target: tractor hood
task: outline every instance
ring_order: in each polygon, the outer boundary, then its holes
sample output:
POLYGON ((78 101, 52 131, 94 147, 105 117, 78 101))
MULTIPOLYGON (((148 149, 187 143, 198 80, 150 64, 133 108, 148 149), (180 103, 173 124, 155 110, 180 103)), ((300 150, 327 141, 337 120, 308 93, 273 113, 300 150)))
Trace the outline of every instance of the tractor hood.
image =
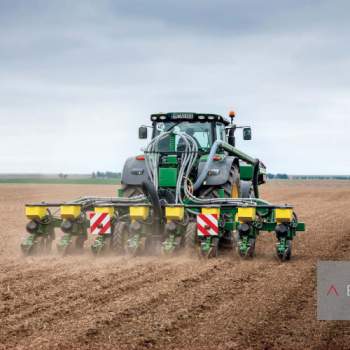
MULTIPOLYGON (((150 178, 146 168, 144 158, 140 157, 129 157, 126 162, 123 169, 121 183, 127 185, 134 185, 139 186, 145 181, 149 180, 150 178)), ((222 185, 227 181, 234 158, 229 156, 221 155, 217 159, 213 161, 212 167, 209 170, 208 175, 203 184, 204 185, 212 186, 213 185, 222 185)), ((202 172, 208 156, 201 156, 196 173, 197 177, 202 172)))

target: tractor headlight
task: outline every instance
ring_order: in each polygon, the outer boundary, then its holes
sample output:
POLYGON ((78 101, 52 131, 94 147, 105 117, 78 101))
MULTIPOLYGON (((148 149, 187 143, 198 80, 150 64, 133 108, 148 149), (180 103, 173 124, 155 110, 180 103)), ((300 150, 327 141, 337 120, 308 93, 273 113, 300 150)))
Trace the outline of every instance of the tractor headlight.
POLYGON ((220 169, 210 169, 208 172, 208 176, 216 176, 220 174, 220 169))

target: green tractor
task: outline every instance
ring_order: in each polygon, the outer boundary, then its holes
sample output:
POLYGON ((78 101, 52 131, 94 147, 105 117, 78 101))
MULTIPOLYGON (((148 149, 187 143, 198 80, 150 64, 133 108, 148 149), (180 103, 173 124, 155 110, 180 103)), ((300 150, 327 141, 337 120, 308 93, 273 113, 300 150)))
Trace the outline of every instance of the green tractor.
MULTIPOLYGON (((168 255, 184 250, 207 258, 216 257, 223 248, 236 248, 240 257, 249 258, 254 257, 256 238, 261 231, 274 232, 277 238, 276 251, 278 258, 283 261, 291 259, 292 241, 297 231, 304 231, 305 225, 299 221, 290 205, 273 205, 259 198, 259 185, 266 182, 266 169, 263 163, 236 148, 236 131, 242 128, 244 140, 251 140, 251 128, 247 126, 241 127, 233 123, 234 113, 230 113, 230 120, 216 114, 187 113, 160 113, 151 115, 152 137, 143 154, 127 159, 122 174, 122 186, 117 197, 83 197, 69 202, 30 204, 26 205, 26 214, 30 221, 26 228, 30 235, 22 244, 22 250, 27 256, 36 251, 35 246, 39 241, 45 247, 45 239, 51 244, 55 227, 65 232, 57 246, 64 255, 71 251, 72 244, 82 250, 89 233, 95 235, 91 248, 94 255, 108 252, 133 255, 152 253, 168 255), (54 207, 60 207, 60 218, 52 214, 54 207)), ((148 127, 139 127, 139 139, 148 139, 148 127)))
MULTIPOLYGON (((263 218, 267 218, 274 222, 274 212, 268 203, 260 200, 258 186, 266 182, 266 168, 262 162, 236 149, 236 130, 243 129, 243 140, 251 140, 251 128, 247 126, 241 127, 233 123, 234 113, 230 113, 230 121, 217 114, 187 113, 161 113, 151 115, 152 129, 152 140, 145 150, 144 154, 129 158, 125 164, 122 175, 122 196, 130 198, 146 195, 152 205, 153 211, 157 212, 157 219, 149 221, 143 217, 131 217, 129 224, 124 227, 122 232, 115 232, 116 236, 122 235, 129 238, 123 240, 128 246, 140 248, 141 237, 147 238, 142 243, 143 248, 152 237, 162 241, 162 253, 168 253, 183 248, 187 250, 197 250, 202 256, 211 257, 217 256, 220 247, 231 247, 236 245, 240 256, 253 257, 256 237, 261 229, 267 228, 263 218), (239 219, 238 213, 248 209, 253 207, 250 216, 239 219), (240 205, 244 206, 239 210, 240 205)), ((278 239, 277 254, 282 259, 289 259, 291 254, 291 241, 297 228, 303 229, 302 225, 298 225, 296 219, 290 217, 289 223, 294 222, 288 230, 287 240, 278 239)), ((139 139, 148 139, 148 127, 142 125, 139 129, 139 139)), ((291 208, 285 208, 290 214, 291 208)), ((154 242, 149 245, 154 248, 154 242)))
MULTIPOLYGON (((181 137, 181 132, 191 136, 196 144, 198 149, 196 162, 191 170, 191 179, 194 185, 194 194, 199 197, 206 198, 258 198, 258 185, 265 183, 266 179, 266 168, 260 161, 238 151, 235 147, 235 133, 238 128, 243 128, 243 140, 251 140, 251 127, 238 127, 219 115, 211 114, 179 113, 169 113, 165 114, 151 114, 152 128, 152 140, 165 134, 169 134, 160 140, 154 152, 158 152, 159 162, 159 173, 158 188, 159 196, 171 203, 175 203, 177 182, 183 154, 187 151, 185 142, 181 137), (254 171, 256 167, 256 173, 254 179, 254 171)), ((143 193, 141 187, 143 182, 151 180, 146 165, 146 156, 151 152, 146 150, 145 154, 130 158, 126 162, 122 175, 122 181, 124 193, 128 197, 143 193)), ((147 139, 149 129, 143 125, 139 130, 139 139, 147 139)))

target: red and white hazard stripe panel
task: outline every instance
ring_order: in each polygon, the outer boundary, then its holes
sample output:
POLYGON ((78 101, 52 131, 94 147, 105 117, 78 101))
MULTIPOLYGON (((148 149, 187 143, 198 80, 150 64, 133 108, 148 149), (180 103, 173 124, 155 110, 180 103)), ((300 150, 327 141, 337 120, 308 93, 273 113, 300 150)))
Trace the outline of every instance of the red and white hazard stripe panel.
POLYGON ((204 237, 213 236, 217 236, 219 232, 218 223, 218 215, 216 214, 198 214, 197 217, 197 232, 198 236, 206 236, 204 237))
POLYGON ((90 225, 90 233, 95 235, 110 234, 111 232, 111 218, 109 214, 107 213, 99 213, 91 212, 89 213, 90 225))

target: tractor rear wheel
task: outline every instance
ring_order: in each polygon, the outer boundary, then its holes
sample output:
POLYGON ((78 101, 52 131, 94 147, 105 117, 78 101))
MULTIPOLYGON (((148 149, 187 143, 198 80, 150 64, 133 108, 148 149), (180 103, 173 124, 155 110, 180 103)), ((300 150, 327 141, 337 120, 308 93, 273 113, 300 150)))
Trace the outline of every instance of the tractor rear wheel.
POLYGON ((125 253, 125 247, 127 240, 128 236, 127 225, 125 222, 118 222, 115 226, 113 231, 112 238, 111 247, 114 252, 118 255, 121 255, 125 253))
POLYGON ((220 186, 203 186, 199 191, 199 198, 220 198, 220 189, 224 189, 224 198, 239 198, 241 193, 240 182, 240 177, 239 168, 236 164, 232 164, 229 175, 228 179, 224 185, 220 186))
POLYGON ((185 250, 188 254, 192 254, 194 253, 196 249, 197 237, 197 223, 195 222, 189 222, 188 226, 187 224, 184 240, 184 246, 185 250))
POLYGON ((253 185, 251 181, 241 181, 240 188, 241 186, 241 198, 255 198, 254 189, 253 185))

